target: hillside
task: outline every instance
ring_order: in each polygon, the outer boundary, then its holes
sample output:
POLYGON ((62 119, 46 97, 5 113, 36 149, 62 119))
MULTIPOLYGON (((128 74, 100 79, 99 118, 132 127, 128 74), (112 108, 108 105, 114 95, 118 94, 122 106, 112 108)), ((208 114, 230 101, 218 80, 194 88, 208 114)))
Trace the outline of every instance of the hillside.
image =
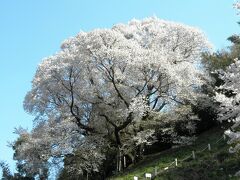
POLYGON ((154 176, 156 169, 158 174, 154 179, 165 180, 211 180, 216 179, 220 180, 233 179, 240 179, 233 176, 240 168, 240 157, 235 154, 231 154, 227 151, 229 147, 223 137, 223 130, 219 128, 215 128, 207 131, 201 134, 197 139, 193 145, 171 149, 163 152, 152 155, 146 156, 143 160, 133 167, 129 168, 122 173, 117 176, 109 178, 112 180, 133 180, 133 177, 136 176, 140 179, 144 179, 144 173, 152 173, 154 176), (195 153, 195 159, 193 159, 192 152, 193 150, 195 153), (178 163, 176 168, 175 162, 175 158, 177 158, 178 163), (211 150, 208 149, 208 143, 211 147, 211 150), (168 170, 164 170, 167 166, 168 170))

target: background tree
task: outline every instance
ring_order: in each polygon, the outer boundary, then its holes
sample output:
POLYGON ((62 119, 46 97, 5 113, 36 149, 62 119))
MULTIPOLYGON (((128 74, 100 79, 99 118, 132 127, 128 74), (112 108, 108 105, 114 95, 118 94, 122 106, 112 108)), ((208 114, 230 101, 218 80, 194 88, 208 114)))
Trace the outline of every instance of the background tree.
MULTIPOLYGON (((229 60, 227 61, 232 63, 228 66, 224 64, 223 68, 217 71, 217 75, 221 82, 215 87, 216 93, 215 99, 220 105, 218 119, 221 122, 229 122, 230 128, 224 132, 230 137, 228 143, 232 145, 229 150, 232 154, 233 153, 239 152, 240 148, 240 131, 239 133, 240 127, 240 110, 239 106, 240 102, 240 86, 239 82, 240 74, 239 75, 240 65, 239 57, 240 55, 240 40, 239 35, 233 35, 228 38, 232 43, 232 46, 230 46, 228 54, 229 60)), ((240 3, 236 2, 233 7, 239 10, 240 8, 240 3)), ((240 176, 240 171, 235 174, 240 176)))
POLYGON ((220 78, 224 81, 224 84, 217 88, 216 99, 220 104, 219 117, 219 121, 226 121, 231 122, 232 126, 224 133, 228 135, 230 139, 229 139, 228 143, 232 145, 230 149, 231 154, 232 153, 239 152, 240 148, 240 131, 239 133, 240 127, 240 110, 239 106, 240 102, 240 88, 239 83, 240 73, 239 75, 240 67, 240 61, 236 61, 236 62, 230 65, 226 70, 226 71, 220 74, 220 78))
POLYGON ((202 130, 200 129, 205 129, 210 127, 216 125, 217 121, 214 120, 218 119, 218 116, 219 108, 222 109, 220 108, 218 103, 215 102, 215 93, 216 87, 220 87, 224 84, 224 80, 222 77, 225 71, 228 71, 227 68, 239 58, 240 50, 240 43, 239 36, 237 35, 231 35, 227 40, 231 42, 231 45, 225 49, 223 49, 214 53, 203 53, 202 64, 204 68, 208 71, 211 77, 212 81, 206 81, 209 83, 206 83, 203 87, 203 92, 207 95, 203 98, 199 98, 199 100, 196 107, 195 105, 194 108, 194 112, 197 113, 202 120, 198 125, 198 131, 202 130), (207 121, 204 120, 207 119, 207 121))

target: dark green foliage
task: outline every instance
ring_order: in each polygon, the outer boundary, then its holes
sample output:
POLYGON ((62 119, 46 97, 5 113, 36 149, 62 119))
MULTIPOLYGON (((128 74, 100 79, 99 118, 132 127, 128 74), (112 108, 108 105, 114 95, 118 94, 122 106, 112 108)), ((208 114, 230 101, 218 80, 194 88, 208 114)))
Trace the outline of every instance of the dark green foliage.
POLYGON ((196 115, 197 114, 200 120, 200 121, 197 122, 197 126, 196 133, 198 134, 207 130, 212 127, 216 126, 218 124, 217 119, 218 104, 215 102, 214 102, 213 98, 212 98, 208 96, 203 96, 199 98, 198 97, 196 105, 192 105, 193 111, 196 115))
POLYGON ((234 62, 234 60, 233 56, 230 52, 223 50, 222 51, 218 51, 215 53, 211 54, 207 53, 203 54, 202 62, 205 67, 210 73, 215 71, 216 70, 223 69, 223 70, 232 63, 234 62))
POLYGON ((237 35, 233 35, 228 38, 228 40, 233 44, 226 49, 221 50, 214 53, 204 53, 202 56, 202 63, 204 67, 209 73, 214 81, 213 80, 212 86, 219 86, 224 83, 223 82, 219 77, 217 71, 221 69, 221 70, 225 70, 228 66, 238 59, 240 59, 240 37, 237 35))
POLYGON ((240 37, 237 35, 235 34, 231 36, 226 39, 228 40, 234 44, 236 44, 234 45, 240 44, 240 37))
POLYGON ((212 53, 204 53, 202 56, 202 62, 205 68, 210 72, 221 69, 225 70, 230 64, 234 62, 236 58, 240 58, 240 37, 237 35, 233 35, 228 38, 228 40, 233 44, 226 49, 221 50, 211 54, 212 53))

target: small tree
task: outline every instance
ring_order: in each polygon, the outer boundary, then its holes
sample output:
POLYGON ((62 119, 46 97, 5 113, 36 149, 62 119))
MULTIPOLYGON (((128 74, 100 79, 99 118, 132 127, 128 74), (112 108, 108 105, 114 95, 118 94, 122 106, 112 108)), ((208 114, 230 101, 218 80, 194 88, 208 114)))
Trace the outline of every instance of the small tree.
POLYGON ((0 167, 2 171, 2 180, 12 180, 13 179, 13 175, 12 175, 10 170, 8 164, 4 163, 6 162, 1 161, 0 163, 0 167))

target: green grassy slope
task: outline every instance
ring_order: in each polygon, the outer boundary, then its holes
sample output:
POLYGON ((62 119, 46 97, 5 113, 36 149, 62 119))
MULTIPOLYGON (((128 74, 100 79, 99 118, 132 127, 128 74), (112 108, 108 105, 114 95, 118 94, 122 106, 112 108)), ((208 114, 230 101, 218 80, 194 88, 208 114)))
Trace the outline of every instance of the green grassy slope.
POLYGON ((163 152, 148 156, 144 157, 144 160, 140 162, 136 165, 126 170, 122 173, 114 177, 109 178, 112 180, 133 180, 133 176, 137 176, 141 179, 144 179, 144 173, 153 173, 156 167, 159 174, 153 179, 166 180, 215 180, 240 179, 233 176, 240 168, 240 156, 236 154, 230 154, 228 151, 229 146, 227 145, 226 140, 224 142, 223 135, 223 130, 219 128, 214 128, 204 133, 199 136, 194 144, 190 146, 181 147, 173 149, 168 150, 163 152), (196 160, 191 157, 183 161, 182 160, 191 155, 193 150, 194 152, 195 150, 196 160), (178 166, 176 167, 174 162, 170 167, 169 165, 174 161, 176 157, 178 160, 178 166), (210 152, 207 147, 203 152, 199 152, 209 145, 207 144, 211 144, 211 150, 210 152), (165 166, 170 168, 168 170, 164 170, 165 166), (221 140, 218 139, 222 138, 221 140))

